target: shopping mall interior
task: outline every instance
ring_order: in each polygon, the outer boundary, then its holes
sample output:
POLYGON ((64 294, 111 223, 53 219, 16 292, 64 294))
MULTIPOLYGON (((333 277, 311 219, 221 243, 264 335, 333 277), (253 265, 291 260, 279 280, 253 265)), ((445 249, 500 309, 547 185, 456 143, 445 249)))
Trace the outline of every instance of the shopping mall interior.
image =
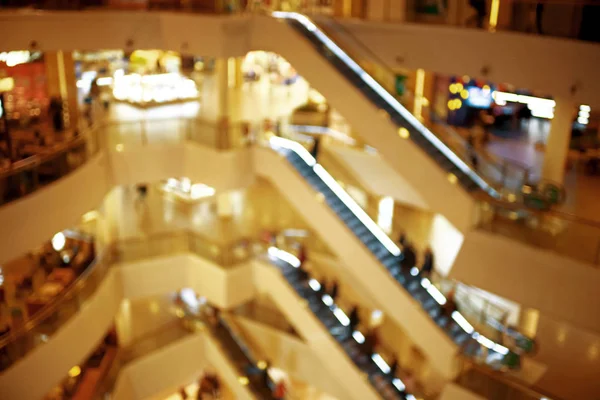
POLYGON ((543 400, 600 399, 600 206, 600 82, 596 78, 600 57, 600 7, 589 0, 503 0, 393 1, 365 0, 257 1, 93 0, 47 1, 9 0, 0 2, 0 207, 0 400, 143 400, 227 399, 354 400, 543 400))

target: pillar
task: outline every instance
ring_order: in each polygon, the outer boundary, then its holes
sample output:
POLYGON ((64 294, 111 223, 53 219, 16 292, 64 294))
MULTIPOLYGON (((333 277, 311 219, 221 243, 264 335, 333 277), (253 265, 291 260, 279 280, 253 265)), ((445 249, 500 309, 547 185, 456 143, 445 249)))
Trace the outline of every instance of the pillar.
POLYGON ((50 51, 44 53, 44 59, 46 70, 46 77, 47 91, 50 98, 55 97, 61 99, 63 103, 63 116, 66 129, 77 127, 78 112, 77 93, 75 71, 75 67, 72 52, 58 51, 50 51))
POLYGON ((229 128, 229 88, 228 59, 219 59, 215 61, 215 67, 213 73, 205 78, 202 88, 202 118, 211 122, 210 131, 202 134, 201 137, 207 138, 208 144, 223 149, 228 148, 229 142, 228 134, 229 128))
POLYGON ((218 193, 216 196, 217 212, 218 218, 231 218, 234 213, 234 204, 231 192, 225 192, 223 193, 218 193))
POLYGON ((542 178, 562 184, 564 180, 566 163, 571 135, 572 123, 574 114, 576 107, 575 103, 568 99, 561 98, 557 98, 554 110, 554 116, 551 123, 550 131, 546 146, 542 170, 542 178))

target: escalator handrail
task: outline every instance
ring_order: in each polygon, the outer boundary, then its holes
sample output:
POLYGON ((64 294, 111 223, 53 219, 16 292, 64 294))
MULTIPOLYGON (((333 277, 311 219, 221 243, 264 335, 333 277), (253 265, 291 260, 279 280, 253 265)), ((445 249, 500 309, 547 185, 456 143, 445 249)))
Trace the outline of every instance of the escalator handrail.
POLYGON ((272 136, 269 140, 270 147, 275 148, 283 148, 292 151, 304 160, 308 165, 312 167, 317 174, 323 181, 368 229, 393 255, 398 256, 401 254, 401 250, 366 213, 356 202, 321 165, 317 163, 314 157, 301 145, 297 142, 276 136, 272 136))
MULTIPOLYGON (((350 199, 349 203, 352 204, 360 210, 362 217, 361 221, 365 220, 376 226, 378 231, 383 235, 391 242, 391 240, 360 207, 322 166, 316 163, 316 161, 304 147, 298 143, 288 139, 283 138, 276 136, 269 138, 269 144, 273 149, 282 148, 293 152, 307 162, 308 165, 312 167, 315 172, 341 201, 340 195, 350 199), (325 176, 327 180, 323 179, 325 176)), ((474 328, 459 311, 454 311, 452 318, 460 327, 466 333, 471 336, 471 338, 487 348, 505 356, 511 352, 508 348, 490 339, 476 331, 474 328)), ((429 287, 433 290, 434 287, 428 279, 425 285, 422 281, 420 284, 427 290, 429 295, 439 304, 438 296, 433 297, 428 289, 429 287)), ((289 263, 291 261, 284 260, 289 263)))
POLYGON ((460 170, 472 180, 482 190, 494 198, 501 198, 501 195, 474 171, 434 134, 430 131, 424 125, 384 88, 377 82, 365 71, 306 16, 293 12, 276 11, 272 13, 272 16, 279 19, 293 20, 299 23, 319 40, 349 68, 355 72, 360 78, 365 83, 418 131, 439 151, 446 157, 460 170))

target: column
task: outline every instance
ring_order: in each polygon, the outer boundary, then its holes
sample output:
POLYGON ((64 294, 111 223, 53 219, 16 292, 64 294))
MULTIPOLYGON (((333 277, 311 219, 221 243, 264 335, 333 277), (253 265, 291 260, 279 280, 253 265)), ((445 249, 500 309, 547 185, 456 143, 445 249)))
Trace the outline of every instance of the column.
POLYGON ((566 161, 568 153, 571 136, 572 123, 576 105, 569 99, 557 98, 554 110, 554 116, 551 123, 550 131, 546 146, 542 170, 542 178, 562 184, 564 180, 566 161))
POLYGON ((56 51, 44 52, 44 59, 46 70, 46 80, 48 95, 51 98, 57 98, 62 101, 63 109, 63 117, 65 129, 73 129, 77 128, 78 111, 77 92, 75 72, 75 67, 72 54, 71 52, 56 51))
POLYGON ((208 141, 217 148, 227 148, 229 142, 228 138, 229 114, 229 90, 228 59, 219 59, 215 61, 215 67, 213 73, 204 80, 202 88, 202 118, 212 123, 215 127, 210 136, 214 139, 208 141))
POLYGON ((218 193, 216 196, 217 212, 218 218, 231 218, 234 213, 234 205, 231 192, 225 192, 223 193, 218 193))

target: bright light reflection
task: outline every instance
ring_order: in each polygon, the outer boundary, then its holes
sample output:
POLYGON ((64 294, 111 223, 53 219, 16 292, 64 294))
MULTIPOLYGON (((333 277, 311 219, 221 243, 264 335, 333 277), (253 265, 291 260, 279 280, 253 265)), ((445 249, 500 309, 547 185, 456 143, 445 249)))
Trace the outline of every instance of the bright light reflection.
POLYGON ((268 252, 269 255, 280 259, 286 262, 295 268, 299 268, 301 264, 298 258, 293 255, 292 254, 274 247, 269 247, 268 252))
POLYGON ((413 276, 417 276, 419 272, 419 269, 416 267, 412 267, 410 271, 410 274, 413 276))
POLYGON ((390 368, 389 366, 378 353, 376 353, 371 356, 372 359, 382 372, 386 374, 390 372, 390 368))
POLYGON ((63 250, 66 244, 66 239, 65 235, 61 232, 58 232, 53 236, 51 240, 52 248, 56 251, 58 252, 63 250))
POLYGON ((421 284, 427 291, 440 305, 444 305, 447 301, 445 297, 427 278, 423 278, 421 282, 421 284))
POLYGON ((406 388, 404 383, 398 378, 394 378, 392 381, 392 382, 396 388, 400 391, 402 391, 406 388))
POLYGON ((321 285, 320 284, 317 280, 313 279, 310 279, 309 282, 309 286, 315 291, 317 291, 321 289, 321 285))
POLYGON ((453 152, 436 136, 430 131, 412 114, 407 110, 386 90, 367 73, 338 46, 327 36, 312 23, 307 17, 297 13, 277 11, 272 13, 274 18, 293 19, 304 25, 304 27, 315 35, 321 42, 353 71, 382 98, 402 116, 413 128, 419 132, 462 171, 466 174, 482 188, 494 197, 499 198, 500 194, 482 179, 462 160, 453 152))
POLYGON ((453 319, 466 333, 471 334, 475 331, 473 327, 458 311, 454 311, 452 314, 453 319))
POLYGON ((342 325, 347 326, 350 324, 350 320, 349 319, 342 309, 341 309, 337 307, 332 311, 338 320, 342 325))
POLYGON ((327 295, 323 295, 322 298, 323 303, 330 307, 331 306, 334 304, 333 298, 330 296, 326 294, 327 295))
POLYGON ((355 340, 357 343, 361 344, 365 342, 365 338, 363 334, 359 331, 354 331, 352 334, 352 336, 355 340))

